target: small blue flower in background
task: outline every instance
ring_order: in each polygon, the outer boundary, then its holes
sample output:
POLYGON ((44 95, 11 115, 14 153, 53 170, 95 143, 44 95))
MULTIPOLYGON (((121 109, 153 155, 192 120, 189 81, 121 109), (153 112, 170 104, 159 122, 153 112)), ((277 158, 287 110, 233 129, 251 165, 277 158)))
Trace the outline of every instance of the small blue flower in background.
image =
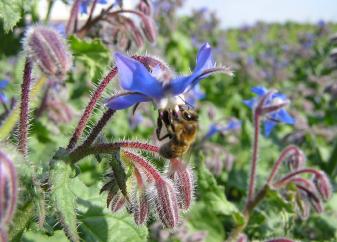
POLYGON ((3 89, 5 89, 9 83, 9 80, 0 80, 0 103, 7 103, 8 101, 8 100, 7 96, 3 93, 3 89))
POLYGON ((213 60, 211 47, 207 42, 199 49, 194 70, 191 75, 177 77, 170 80, 160 80, 165 75, 157 73, 160 72, 160 67, 154 68, 150 73, 145 66, 136 60, 124 55, 120 53, 115 54, 116 65, 118 69, 119 80, 122 88, 128 92, 126 92, 115 96, 109 99, 106 104, 110 108, 116 110, 127 108, 139 102, 147 102, 151 101, 156 103, 160 106, 168 106, 172 101, 176 103, 184 97, 178 95, 184 94, 190 91, 203 79, 217 72, 223 72, 232 75, 232 74, 228 68, 220 67, 216 67, 213 60))
POLYGON ((218 133, 224 133, 233 130, 239 129, 241 126, 241 121, 235 119, 231 119, 225 126, 220 124, 221 123, 215 123, 211 124, 205 136, 204 135, 204 139, 209 139, 213 136, 218 133))
MULTIPOLYGON (((276 125, 277 124, 281 122, 292 125, 296 122, 295 121, 293 117, 289 115, 289 113, 283 108, 282 108, 278 110, 277 111, 266 114, 265 120, 264 123, 264 132, 267 137, 270 135, 272 130, 276 125)), ((288 102, 287 96, 281 93, 275 93, 270 96, 269 100, 266 101, 266 107, 280 101, 284 102, 288 102)), ((268 93, 268 91, 265 87, 259 86, 252 88, 252 92, 256 94, 260 97, 261 97, 268 93)), ((255 98, 251 100, 244 100, 244 102, 249 108, 254 109, 258 102, 259 98, 255 98)))
MULTIPOLYGON (((89 4, 93 1, 91 0, 82 0, 80 6, 80 13, 83 14, 87 14, 88 12, 88 8, 89 4)), ((102 4, 107 4, 107 0, 98 0, 97 3, 102 4)))

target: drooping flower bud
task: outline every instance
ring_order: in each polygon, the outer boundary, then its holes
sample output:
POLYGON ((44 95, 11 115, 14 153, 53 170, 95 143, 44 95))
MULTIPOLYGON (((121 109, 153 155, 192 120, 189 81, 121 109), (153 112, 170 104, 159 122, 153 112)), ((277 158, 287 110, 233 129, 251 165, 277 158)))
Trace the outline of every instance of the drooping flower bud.
POLYGON ((143 224, 147 221, 149 214, 149 202, 146 194, 144 190, 139 190, 135 196, 135 198, 133 202, 132 201, 134 217, 135 223, 139 225, 143 224))
POLYGON ((152 7, 149 1, 147 0, 140 0, 139 4, 137 5, 137 9, 141 12, 142 12, 146 15, 151 15, 152 13, 152 7))
POLYGON ((159 218, 164 226, 168 228, 172 228, 176 226, 178 222, 179 218, 178 213, 178 204, 176 196, 176 193, 173 186, 169 181, 161 180, 162 181, 157 181, 155 185, 156 190, 155 199, 155 204, 158 214, 159 218))
POLYGON ((152 43, 155 42, 157 34, 155 29, 156 27, 154 23, 153 19, 147 16, 143 16, 142 19, 143 23, 141 27, 142 27, 143 32, 145 36, 148 40, 148 41, 152 43))
POLYGON ((132 211, 133 209, 135 223, 139 225, 145 223, 149 215, 149 203, 148 196, 146 193, 145 186, 142 175, 141 174, 137 168, 135 168, 134 173, 136 183, 134 195, 132 198, 132 211))
POLYGON ((16 208, 17 202, 17 191, 18 193, 16 171, 13 163, 11 159, 4 153, 0 151, 0 236, 6 239, 7 235, 6 228, 11 221, 13 217, 16 208))
POLYGON ((319 175, 316 175, 313 181, 318 191, 324 200, 328 200, 331 197, 332 193, 332 188, 329 180, 327 176, 324 172, 320 171, 319 175))
POLYGON ((126 198, 120 193, 117 194, 117 195, 112 198, 110 208, 112 212, 116 212, 123 208, 126 202, 126 198))
POLYGON ((54 78, 58 80, 63 80, 66 74, 71 67, 72 63, 72 58, 68 48, 63 38, 58 32, 51 28, 44 26, 38 25, 32 27, 28 29, 24 42, 24 49, 32 62, 37 64, 40 68, 43 73, 50 77, 54 78))
POLYGON ((175 159, 176 160, 171 160, 171 168, 170 173, 171 173, 170 177, 174 182, 174 184, 177 190, 178 205, 180 209, 182 209, 187 210, 190 206, 193 198, 194 186, 194 181, 192 169, 184 164, 179 160, 175 159))
POLYGON ((294 240, 282 237, 280 238, 275 238, 267 240, 266 242, 294 242, 294 240))

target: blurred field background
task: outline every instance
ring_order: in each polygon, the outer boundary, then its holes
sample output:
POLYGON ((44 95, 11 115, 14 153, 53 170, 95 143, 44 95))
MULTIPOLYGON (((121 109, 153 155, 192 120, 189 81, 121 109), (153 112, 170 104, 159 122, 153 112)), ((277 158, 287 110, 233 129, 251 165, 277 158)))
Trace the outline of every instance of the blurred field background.
MULTIPOLYGON (((231 66, 235 73, 233 78, 222 75, 213 76, 201 82, 201 90, 204 94, 197 104, 200 120, 200 127, 197 143, 203 140, 202 145, 192 150, 188 158, 195 168, 197 180, 196 199, 191 209, 184 215, 183 223, 174 231, 162 230, 160 226, 151 220, 148 233, 150 241, 213 241, 223 241, 233 225, 231 205, 241 209, 245 200, 251 151, 252 111, 243 104, 243 100, 252 98, 251 88, 260 85, 270 88, 276 88, 289 97, 291 101, 288 111, 297 120, 294 126, 278 125, 269 138, 262 137, 258 175, 258 182, 263 180, 280 151, 289 144, 296 144, 306 153, 308 165, 327 171, 335 189, 337 172, 337 51, 337 21, 329 20, 309 19, 312 23, 285 21, 281 23, 251 22, 234 26, 224 26, 223 18, 206 5, 212 2, 201 1, 204 7, 191 10, 194 1, 188 1, 188 11, 184 7, 184 1, 156 0, 153 4, 153 12, 158 34, 155 44, 148 44, 140 50, 131 45, 128 53, 145 53, 159 57, 164 60, 178 73, 189 73, 194 66, 197 50, 205 41, 211 44, 217 63, 231 66), (204 140, 209 128, 216 123, 226 124, 234 119, 241 120, 241 128, 218 133, 204 140)), ((67 38, 75 59, 76 68, 69 76, 56 105, 50 107, 37 119, 32 119, 30 132, 31 158, 42 169, 58 147, 64 147, 94 86, 113 63, 112 53, 125 47, 111 40, 112 36, 107 32, 93 39, 67 38)), ((300 219, 296 214, 292 205, 276 194, 270 194, 267 199, 255 212, 246 230, 247 237, 259 240, 272 237, 285 236, 303 241, 337 241, 337 197, 336 192, 326 205, 324 213, 319 215, 313 212, 307 220, 300 219)), ((38 0, 31 6, 13 32, 6 33, 0 28, 0 79, 10 79, 10 84, 6 90, 8 97, 18 102, 18 89, 22 77, 23 59, 20 54, 24 28, 34 22, 43 21, 46 13, 39 6, 38 0)), ((156 142, 153 135, 156 124, 156 112, 151 105, 141 105, 134 116, 131 110, 118 112, 105 131, 107 135, 101 139, 113 139, 136 138, 156 142)), ((97 187, 106 168, 90 157, 80 162, 80 180, 89 187, 97 187)), ((49 217, 46 233, 32 231, 26 232, 24 241, 45 241, 46 235, 56 233, 60 230, 54 217, 49 217)), ((85 227, 80 224, 80 229, 89 241, 93 241, 85 227)), ((103 105, 96 112, 93 122, 101 116, 103 105)), ((62 24, 62 18, 48 24, 62 24)), ((118 87, 117 79, 111 87, 111 91, 118 87)), ((14 133, 10 138, 14 143, 17 137, 14 133)), ((87 221, 83 212, 82 222, 87 221)), ((66 240, 60 234, 59 241, 66 240)), ((158 166, 163 165, 159 159, 158 166)))

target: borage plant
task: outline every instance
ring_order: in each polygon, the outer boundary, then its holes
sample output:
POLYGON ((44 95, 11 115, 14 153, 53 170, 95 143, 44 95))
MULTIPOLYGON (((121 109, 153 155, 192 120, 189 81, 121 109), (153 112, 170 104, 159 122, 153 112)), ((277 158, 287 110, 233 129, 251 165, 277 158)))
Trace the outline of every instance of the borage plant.
MULTIPOLYGON (((275 125, 279 123, 294 124, 294 120, 285 109, 289 102, 286 96, 276 90, 268 90, 261 86, 253 87, 251 91, 259 96, 251 100, 245 100, 244 103, 253 110, 253 120, 254 128, 250 174, 248 190, 248 196, 243 211, 244 219, 242 223, 234 228, 229 236, 228 241, 246 241, 248 237, 244 234, 244 230, 248 224, 255 209, 270 192, 274 191, 278 192, 290 202, 294 204, 297 212, 304 219, 309 216, 310 208, 312 208, 318 213, 322 213, 324 208, 322 203, 332 196, 332 190, 330 182, 326 174, 322 171, 305 166, 305 157, 302 151, 297 147, 293 145, 288 146, 283 150, 274 164, 269 175, 264 184, 257 192, 255 187, 259 154, 260 127, 262 122, 264 125, 265 136, 269 136, 275 125), (282 163, 290 169, 286 174, 281 174, 280 170, 282 163)), ((273 241, 293 241, 285 238, 270 240, 273 241)))

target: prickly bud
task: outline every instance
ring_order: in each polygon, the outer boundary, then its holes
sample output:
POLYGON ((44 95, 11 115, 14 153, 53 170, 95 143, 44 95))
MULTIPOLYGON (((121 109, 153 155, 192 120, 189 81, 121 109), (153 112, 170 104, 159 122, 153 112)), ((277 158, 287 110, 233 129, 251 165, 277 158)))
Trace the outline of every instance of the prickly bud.
POLYGON ((13 217, 16 208, 17 202, 17 191, 18 193, 16 171, 12 160, 4 153, 0 151, 0 225, 1 227, 0 236, 6 238, 7 236, 6 230, 6 226, 10 223, 13 217))
POLYGON ((112 212, 116 212, 123 208, 124 204, 125 206, 126 201, 125 197, 120 193, 119 193, 112 198, 110 208, 112 212))
POLYGON ((172 228, 176 226, 178 222, 179 217, 178 216, 178 205, 175 191, 173 186, 169 181, 161 180, 162 181, 157 181, 155 185, 156 190, 155 199, 155 203, 159 218, 164 226, 168 228, 172 228))
POLYGON ((308 197, 305 192, 301 191, 298 191, 295 196, 296 209, 298 212, 298 213, 303 220, 305 220, 309 217, 310 213, 310 205, 308 199, 308 197))
POLYGON ((294 240, 282 237, 280 238, 275 238, 267 240, 266 242, 294 242, 294 240))
POLYGON ((70 69, 72 64, 72 60, 71 55, 63 37, 56 31, 51 28, 44 26, 38 25, 32 27, 28 29, 24 42, 24 50, 26 51, 27 55, 32 61, 34 63, 38 64, 42 72, 48 76, 59 80, 63 80, 66 74, 70 69))
POLYGON ((137 9, 141 12, 142 12, 146 15, 151 15, 152 11, 152 7, 149 1, 147 0, 141 0, 137 6, 137 9))
POLYGON ((174 184, 177 189, 177 195, 179 208, 182 209, 187 210, 190 206, 193 198, 194 184, 193 172, 191 168, 188 166, 184 165, 181 161, 177 160, 171 160, 171 164, 172 168, 171 173, 173 174, 170 176, 174 182, 174 184))
POLYGON ((318 191, 324 200, 328 200, 331 197, 332 193, 332 188, 329 180, 327 176, 324 172, 321 171, 319 175, 316 175, 313 181, 318 191))
POLYGON ((143 20, 142 29, 145 36, 151 43, 155 42, 157 34, 156 32, 155 25, 152 19, 153 18, 147 17, 149 16, 145 16, 141 19, 143 20))
POLYGON ((247 235, 243 233, 240 233, 238 238, 236 242, 247 242, 248 240, 247 235))
POLYGON ((141 225, 139 224, 144 224, 147 220, 149 213, 149 203, 147 197, 147 196, 144 190, 139 190, 141 191, 138 191, 133 202, 132 201, 133 207, 134 219, 136 224, 141 225))

